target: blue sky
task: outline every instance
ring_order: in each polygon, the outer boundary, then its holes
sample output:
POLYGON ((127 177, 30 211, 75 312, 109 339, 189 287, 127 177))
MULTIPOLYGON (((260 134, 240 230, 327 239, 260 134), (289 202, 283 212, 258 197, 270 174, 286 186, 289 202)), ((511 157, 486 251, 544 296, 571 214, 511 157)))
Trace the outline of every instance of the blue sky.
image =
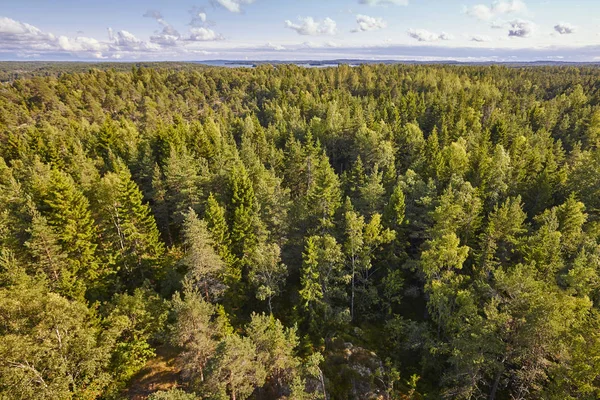
POLYGON ((594 0, 327 0, 99 0, 0 0, 0 60, 209 60, 214 59, 291 60, 348 58, 412 60, 505 61, 559 60, 568 61, 600 61, 600 1, 594 0))

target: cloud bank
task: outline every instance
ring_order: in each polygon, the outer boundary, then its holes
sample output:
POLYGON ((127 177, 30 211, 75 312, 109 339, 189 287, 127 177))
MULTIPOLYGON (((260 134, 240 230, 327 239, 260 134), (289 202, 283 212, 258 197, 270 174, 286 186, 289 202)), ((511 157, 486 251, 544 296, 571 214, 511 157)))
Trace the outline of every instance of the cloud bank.
POLYGON ((440 33, 441 34, 434 33, 424 29, 409 29, 407 32, 408 36, 421 42, 433 42, 443 40, 451 40, 452 36, 444 32, 440 33))
POLYGON ((360 14, 356 16, 356 20, 358 27, 351 31, 353 32, 359 32, 376 31, 387 27, 387 22, 382 19, 384 18, 372 17, 365 15, 360 14))
POLYGON ((295 31, 301 35, 318 36, 325 35, 335 35, 337 31, 337 25, 335 21, 328 17, 321 21, 317 21, 311 17, 299 17, 299 23, 294 23, 289 20, 285 20, 285 27, 291 29, 295 31))

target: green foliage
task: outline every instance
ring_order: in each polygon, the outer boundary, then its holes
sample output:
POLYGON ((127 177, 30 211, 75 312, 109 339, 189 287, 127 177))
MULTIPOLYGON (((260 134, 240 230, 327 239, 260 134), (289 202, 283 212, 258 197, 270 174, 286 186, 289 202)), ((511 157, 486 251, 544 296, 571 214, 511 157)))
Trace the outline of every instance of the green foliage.
POLYGON ((116 248, 113 248, 117 264, 120 268, 120 272, 123 280, 128 287, 134 287, 139 285, 146 279, 156 279, 160 277, 161 271, 161 259, 164 253, 164 246, 162 242, 154 219, 147 204, 143 204, 143 196, 136 183, 132 181, 131 176, 126 167, 121 166, 110 190, 114 190, 109 204, 112 221, 112 235, 116 235, 116 248))
POLYGON ((600 397, 600 184, 600 118, 599 69, 592 67, 509 68, 494 66, 359 65, 309 69, 286 64, 248 68, 210 68, 185 63, 143 66, 26 64, 0 65, 0 339, 0 399, 121 398, 127 385, 139 386, 137 371, 152 366, 157 347, 170 343, 182 372, 174 390, 151 395, 155 398, 291 398, 490 398, 592 399, 600 397))
POLYGON ((310 170, 309 185, 306 197, 307 211, 307 215, 310 221, 309 226, 312 230, 325 232, 334 226, 333 218, 338 208, 341 204, 341 195, 340 182, 338 177, 331 166, 328 157, 323 153, 319 158, 317 164, 313 166, 314 172, 310 170))
POLYGON ((75 396, 85 398, 95 398, 110 384, 111 376, 108 362, 116 339, 110 331, 102 332, 99 327, 97 316, 83 304, 48 291, 44 281, 28 277, 16 267, 11 267, 12 283, 0 291, 0 313, 2 317, 0 351, 0 392, 4 398, 27 399, 71 398, 75 396))
POLYGON ((308 238, 303 255, 303 259, 301 280, 302 288, 299 293, 301 297, 308 316, 308 320, 312 330, 320 332, 327 328, 329 324, 336 325, 346 323, 350 316, 347 306, 344 302, 346 298, 345 285, 351 281, 351 275, 344 270, 342 247, 331 235, 313 236, 308 238))
POLYGON ((173 389, 166 391, 159 391, 151 394, 147 399, 150 400, 196 400, 199 398, 195 394, 186 392, 180 389, 173 389))
POLYGON ((252 266, 249 275, 249 279, 256 289, 256 298, 263 301, 267 301, 269 311, 272 315, 272 302, 273 298, 279 295, 288 273, 286 265, 281 262, 281 251, 278 245, 274 244, 261 244, 256 248, 252 258, 252 266))
POLYGON ((125 383, 144 366, 146 361, 155 355, 154 350, 150 343, 151 339, 158 339, 164 331, 164 326, 167 319, 168 308, 166 303, 160 296, 150 289, 142 287, 136 289, 132 295, 124 294, 115 295, 107 311, 108 316, 106 322, 111 327, 110 332, 119 334, 112 358, 112 369, 117 377, 113 385, 118 387, 118 383, 125 383))
POLYGON ((187 274, 188 282, 194 286, 197 290, 202 292, 206 301, 210 301, 219 297, 225 289, 224 280, 225 265, 213 247, 213 241, 209 232, 205 221, 198 218, 197 214, 191 208, 186 215, 183 225, 183 231, 185 251, 185 255, 182 261, 187 268, 187 274))

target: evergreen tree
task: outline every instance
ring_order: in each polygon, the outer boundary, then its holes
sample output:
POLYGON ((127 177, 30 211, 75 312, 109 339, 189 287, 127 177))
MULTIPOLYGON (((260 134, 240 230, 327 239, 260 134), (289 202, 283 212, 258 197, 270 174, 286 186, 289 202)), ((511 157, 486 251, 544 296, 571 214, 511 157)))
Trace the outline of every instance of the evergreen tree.
POLYGON ((60 245, 58 236, 48 224, 46 218, 40 214, 37 210, 33 210, 32 222, 29 231, 31 238, 24 244, 29 250, 34 261, 34 270, 44 273, 51 283, 50 287, 55 291, 66 297, 77 298, 81 298, 85 289, 82 282, 77 280, 76 272, 71 269, 71 264, 68 260, 68 254, 65 253, 60 245))
POLYGON ((229 228, 227 224, 225 210, 211 193, 207 201, 204 220, 206 221, 208 230, 210 231, 215 249, 220 257, 226 263, 225 282, 228 283, 238 282, 241 278, 241 271, 236 265, 235 259, 230 250, 231 243, 229 233, 229 228))
POLYGON ((406 199, 404 193, 400 184, 397 184, 394 188, 389 200, 385 207, 383 217, 384 215, 384 220, 387 226, 397 231, 402 225, 404 221, 406 212, 406 199))
POLYGON ((186 147, 180 149, 172 147, 164 167, 165 200, 169 209, 169 214, 173 217, 172 224, 174 225, 171 229, 180 226, 189 208, 198 211, 200 203, 202 197, 201 186, 203 175, 206 175, 206 166, 202 164, 204 160, 198 158, 189 153, 186 147))
POLYGON ((185 249, 185 255, 182 261, 188 269, 188 278, 198 291, 202 293, 206 301, 215 300, 225 290, 224 279, 224 272, 225 267, 224 263, 213 248, 213 242, 204 220, 199 219, 196 213, 191 208, 186 215, 183 227, 183 233, 185 249))
POLYGON ((187 287, 183 297, 178 293, 173 297, 173 309, 176 317, 176 321, 173 328, 172 342, 183 350, 179 356, 183 366, 183 376, 191 381, 194 387, 199 387, 204 383, 206 376, 205 371, 210 360, 215 354, 220 337, 223 333, 214 319, 216 312, 215 306, 205 301, 200 293, 187 287))
POLYGON ((110 216, 110 224, 106 224, 104 228, 106 234, 112 238, 112 247, 107 255, 121 268, 119 272, 122 280, 129 286, 137 286, 147 279, 155 279, 159 277, 162 269, 161 264, 164 253, 164 246, 160 239, 158 230, 154 219, 147 204, 143 204, 143 196, 136 183, 131 180, 131 176, 127 168, 121 165, 118 173, 106 175, 103 179, 103 186, 104 197, 101 201, 106 213, 110 216))
POLYGON ((331 235, 324 236, 311 236, 307 240, 303 256, 301 275, 302 288, 300 291, 300 295, 308 314, 308 320, 313 330, 318 332, 323 330, 324 326, 318 326, 320 320, 327 325, 335 325, 347 322, 349 311, 343 303, 346 297, 346 285, 351 281, 351 276, 344 271, 342 248, 331 235))
POLYGON ((241 263, 245 265, 247 257, 251 254, 258 242, 256 203, 252 183, 244 166, 242 165, 236 165, 231 170, 229 182, 229 216, 230 236, 232 252, 241 263))
POLYGON ((334 226, 333 219, 335 213, 341 204, 341 194, 339 178, 332 168, 326 155, 322 154, 315 168, 314 175, 314 179, 310 185, 306 197, 307 215, 309 222, 309 227, 314 231, 326 232, 334 226))
POLYGON ((285 328, 282 323, 271 315, 267 316, 263 314, 252 314, 251 320, 246 329, 248 337, 255 344, 259 362, 264 366, 268 379, 275 388, 278 396, 283 395, 285 390, 292 385, 294 378, 299 377, 300 360, 295 354, 295 350, 299 343, 296 331, 296 328, 285 328))
POLYGON ((207 384, 215 396, 228 396, 233 400, 244 400, 250 397, 256 387, 261 387, 265 382, 267 373, 264 367, 260 362, 258 358, 256 346, 250 338, 233 334, 226 336, 219 344, 216 351, 217 352, 210 366, 210 373, 207 384))
POLYGON ((384 203, 385 189, 382 182, 383 176, 382 172, 379 171, 379 167, 376 163, 371 173, 367 178, 365 183, 359 188, 360 195, 359 210, 366 215, 371 215, 375 213, 382 212, 384 203))
POLYGON ((90 212, 88 200, 75 185, 71 177, 54 169, 51 174, 48 193, 44 200, 44 208, 48 225, 53 228, 57 235, 60 244, 63 250, 68 256, 70 274, 81 279, 89 284, 95 281, 99 274, 99 268, 96 258, 96 228, 90 212))

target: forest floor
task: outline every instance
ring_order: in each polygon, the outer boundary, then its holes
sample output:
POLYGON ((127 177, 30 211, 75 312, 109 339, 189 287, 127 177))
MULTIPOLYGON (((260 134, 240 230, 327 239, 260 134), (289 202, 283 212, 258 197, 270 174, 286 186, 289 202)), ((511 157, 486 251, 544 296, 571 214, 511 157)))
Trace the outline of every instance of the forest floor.
POLYGON ((156 356, 148 361, 143 369, 132 378, 124 397, 131 400, 144 400, 152 393, 162 390, 168 390, 179 386, 179 381, 180 369, 176 364, 176 350, 168 346, 163 346, 156 349, 156 356))

